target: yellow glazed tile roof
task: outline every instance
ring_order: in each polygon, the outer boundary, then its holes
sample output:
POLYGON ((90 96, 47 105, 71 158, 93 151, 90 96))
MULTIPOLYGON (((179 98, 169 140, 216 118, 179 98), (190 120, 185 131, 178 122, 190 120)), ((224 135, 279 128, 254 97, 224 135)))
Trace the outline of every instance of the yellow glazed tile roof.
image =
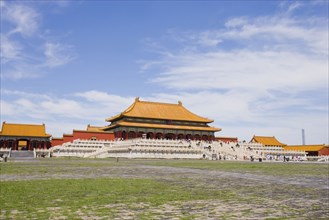
POLYGON ((157 119, 170 120, 189 121, 209 123, 213 122, 213 120, 199 116, 191 112, 184 107, 180 101, 178 104, 160 103, 156 102, 152 102, 140 101, 139 98, 136 98, 134 103, 124 111, 117 115, 110 118, 106 119, 106 121, 112 121, 120 118, 124 116, 140 118, 148 118, 157 119))
MULTIPOLYGON (((77 132, 92 133, 112 133, 110 132, 106 132, 104 129, 107 127, 95 126, 88 125, 86 130, 84 130, 74 129, 73 132, 77 132)), ((73 133, 72 136, 74 136, 73 133)))
POLYGON ((95 126, 88 125, 87 128, 86 132, 87 131, 96 132, 103 132, 103 128, 102 130, 103 127, 95 126))
POLYGON ((319 151, 325 147, 325 145, 323 144, 321 145, 294 145, 284 146, 284 149, 287 150, 291 150, 308 151, 319 151))
POLYGON ((49 137, 52 135, 46 134, 45 124, 40 125, 28 124, 10 124, 3 122, 2 127, 2 129, 0 133, 0 136, 15 136, 34 137, 49 137))
POLYGON ((108 126, 105 130, 113 128, 119 126, 135 127, 154 128, 170 129, 185 130, 189 130, 206 131, 210 131, 214 132, 222 130, 214 127, 203 127, 191 126, 173 125, 155 124, 142 123, 138 123, 121 121, 113 125, 108 126))
POLYGON ((280 142, 273 136, 274 137, 258 136, 253 136, 252 140, 250 141, 253 142, 260 143, 266 146, 285 146, 287 145, 280 142))

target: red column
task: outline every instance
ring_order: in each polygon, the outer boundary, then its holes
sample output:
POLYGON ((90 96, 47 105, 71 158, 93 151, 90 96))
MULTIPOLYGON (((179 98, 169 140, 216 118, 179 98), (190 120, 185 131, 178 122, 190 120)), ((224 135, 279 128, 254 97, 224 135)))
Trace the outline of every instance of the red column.
POLYGON ((115 138, 122 138, 123 136, 122 135, 122 131, 117 131, 115 134, 115 138))
POLYGON ((13 149, 17 149, 16 148, 18 144, 18 140, 15 140, 13 143, 13 149))

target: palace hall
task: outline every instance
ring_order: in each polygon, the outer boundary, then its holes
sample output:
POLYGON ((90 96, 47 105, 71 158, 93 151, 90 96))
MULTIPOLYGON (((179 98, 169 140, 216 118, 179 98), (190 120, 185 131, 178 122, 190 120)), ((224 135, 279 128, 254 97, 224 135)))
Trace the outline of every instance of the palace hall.
POLYGON ((203 140, 214 140, 214 133, 222 129, 207 125, 213 121, 213 120, 199 116, 186 109, 180 101, 176 104, 142 101, 138 98, 136 98, 134 103, 124 111, 117 115, 107 119, 105 121, 112 123, 102 129, 105 131, 114 133, 115 138, 129 139, 141 137, 145 136, 146 138, 163 139, 180 139, 203 140))
POLYGON ((2 126, 2 130, 0 132, 0 148, 9 148, 13 150, 31 150, 40 148, 44 149, 45 148, 47 149, 51 147, 51 135, 46 133, 45 124, 38 125, 32 124, 19 124, 9 123, 3 122, 2 126))

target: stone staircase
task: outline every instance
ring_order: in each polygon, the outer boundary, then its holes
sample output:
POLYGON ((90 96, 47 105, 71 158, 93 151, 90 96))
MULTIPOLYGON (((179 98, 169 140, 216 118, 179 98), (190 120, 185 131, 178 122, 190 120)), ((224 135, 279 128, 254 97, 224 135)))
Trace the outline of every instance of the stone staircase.
POLYGON ((34 152, 32 151, 11 151, 11 155, 10 155, 12 159, 24 160, 25 159, 33 159, 34 157, 34 152))

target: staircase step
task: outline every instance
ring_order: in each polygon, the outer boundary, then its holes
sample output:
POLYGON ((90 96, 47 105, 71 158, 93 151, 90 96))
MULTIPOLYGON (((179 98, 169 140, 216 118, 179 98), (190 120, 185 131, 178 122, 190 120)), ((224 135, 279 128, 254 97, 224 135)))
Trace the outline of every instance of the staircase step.
POLYGON ((11 153, 11 157, 14 158, 34 158, 34 152, 32 151, 12 151, 11 153))

